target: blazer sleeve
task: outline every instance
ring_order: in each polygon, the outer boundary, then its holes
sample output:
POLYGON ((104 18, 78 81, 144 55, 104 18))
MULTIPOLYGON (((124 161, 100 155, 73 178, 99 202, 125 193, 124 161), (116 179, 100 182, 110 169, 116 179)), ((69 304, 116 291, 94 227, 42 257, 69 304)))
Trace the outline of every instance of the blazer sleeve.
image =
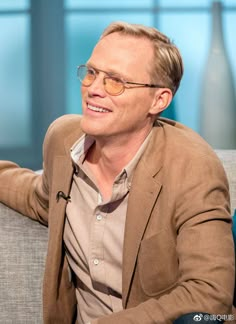
POLYGON ((0 161, 0 202, 21 213, 26 216, 39 221, 45 225, 47 225, 48 199, 48 194, 47 185, 45 179, 45 175, 37 175, 34 171, 24 168, 19 167, 18 165, 12 162, 8 161, 0 161))
POLYGON ((50 151, 51 140, 53 133, 54 123, 49 128, 45 137, 44 142, 43 149, 44 169, 42 174, 37 174, 36 172, 26 168, 21 167, 15 163, 10 161, 0 161, 0 202, 21 213, 22 214, 40 222, 45 225, 48 225, 49 195, 49 181, 48 176, 51 172, 52 158, 50 151))

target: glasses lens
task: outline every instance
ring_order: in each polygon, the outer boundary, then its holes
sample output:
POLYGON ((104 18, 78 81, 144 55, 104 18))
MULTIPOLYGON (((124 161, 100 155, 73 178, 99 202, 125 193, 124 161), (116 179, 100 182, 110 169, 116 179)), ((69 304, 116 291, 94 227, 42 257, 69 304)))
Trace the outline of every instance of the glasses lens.
POLYGON ((115 78, 109 77, 105 77, 104 80, 104 84, 106 92, 112 95, 117 95, 121 94, 124 90, 124 85, 122 81, 122 80, 115 78))
POLYGON ((95 72, 94 70, 85 66, 79 66, 77 71, 77 75, 81 83, 85 86, 90 86, 92 84, 96 77, 95 72))

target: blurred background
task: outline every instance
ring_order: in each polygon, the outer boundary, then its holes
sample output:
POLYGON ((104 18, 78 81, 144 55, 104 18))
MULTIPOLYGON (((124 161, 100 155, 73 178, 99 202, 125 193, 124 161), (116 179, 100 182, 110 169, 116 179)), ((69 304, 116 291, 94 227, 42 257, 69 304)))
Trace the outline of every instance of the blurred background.
MULTIPOLYGON (((206 63, 209 57, 213 31, 212 20, 212 0, 98 0, 0 0, 0 155, 0 159, 6 159, 14 161, 25 167, 36 169, 42 168, 42 144, 45 133, 49 125, 54 119, 63 114, 81 113, 80 85, 76 77, 76 67, 86 62, 103 29, 112 21, 121 20, 154 26, 169 36, 179 48, 184 59, 185 71, 181 86, 171 106, 166 112, 167 117, 175 119, 201 133, 201 115, 202 87, 205 81, 206 63)), ((222 26, 225 48, 230 69, 234 89, 236 74, 236 0, 222 0, 222 26)))

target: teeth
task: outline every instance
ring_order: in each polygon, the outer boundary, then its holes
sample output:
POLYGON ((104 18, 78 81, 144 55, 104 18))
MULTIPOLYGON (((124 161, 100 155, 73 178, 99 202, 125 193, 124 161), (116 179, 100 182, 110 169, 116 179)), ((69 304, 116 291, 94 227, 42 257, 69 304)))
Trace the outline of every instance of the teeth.
POLYGON ((93 111, 105 113, 110 111, 109 110, 99 107, 93 106, 89 104, 88 103, 88 108, 93 111))

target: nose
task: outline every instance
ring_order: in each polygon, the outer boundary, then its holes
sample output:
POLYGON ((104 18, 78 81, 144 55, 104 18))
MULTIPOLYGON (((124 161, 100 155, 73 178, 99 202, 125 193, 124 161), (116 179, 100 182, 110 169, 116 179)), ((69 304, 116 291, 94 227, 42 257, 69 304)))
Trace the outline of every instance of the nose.
POLYGON ((96 77, 92 84, 87 88, 88 90, 88 94, 91 96, 98 96, 103 97, 107 94, 106 93, 104 86, 104 76, 103 76, 100 71, 96 76, 96 77))

